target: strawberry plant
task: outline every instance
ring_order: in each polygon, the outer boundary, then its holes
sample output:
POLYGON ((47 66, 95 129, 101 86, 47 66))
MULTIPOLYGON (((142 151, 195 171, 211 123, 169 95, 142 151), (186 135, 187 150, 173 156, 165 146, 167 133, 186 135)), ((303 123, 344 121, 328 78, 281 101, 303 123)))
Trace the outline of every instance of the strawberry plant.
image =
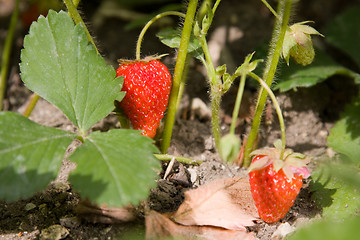
MULTIPOLYGON (((113 101, 122 99, 126 93, 121 91, 123 81, 122 77, 116 77, 116 73, 113 67, 107 65, 94 46, 89 41, 83 24, 75 24, 69 15, 63 11, 57 12, 50 10, 46 18, 41 16, 31 26, 28 34, 25 38, 20 62, 21 77, 27 87, 40 96, 60 109, 78 129, 77 133, 69 132, 40 125, 19 114, 10 112, 2 112, 0 116, 1 128, 0 152, 1 160, 1 199, 12 201, 30 196, 36 192, 46 187, 48 183, 56 177, 66 150, 72 141, 80 141, 81 145, 70 155, 69 159, 77 164, 76 168, 70 175, 69 179, 75 189, 83 196, 99 204, 106 204, 110 206, 120 206, 131 203, 135 204, 147 197, 150 187, 154 186, 155 172, 159 165, 153 154, 157 151, 149 138, 142 136, 136 130, 113 129, 107 132, 94 132, 88 131, 92 126, 110 113, 114 108, 113 101), (135 148, 138 154, 132 154, 135 148)), ((65 1, 72 9, 73 4, 65 1)))

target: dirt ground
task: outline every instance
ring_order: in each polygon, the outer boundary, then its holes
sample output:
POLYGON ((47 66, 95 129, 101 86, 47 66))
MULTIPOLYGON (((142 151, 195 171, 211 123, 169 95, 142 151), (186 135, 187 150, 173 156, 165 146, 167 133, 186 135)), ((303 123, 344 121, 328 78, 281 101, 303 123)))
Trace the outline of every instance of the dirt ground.
MULTIPOLYGON (((43 191, 30 198, 11 203, 0 201, 0 239, 145 239, 144 217, 140 215, 133 223, 93 223, 94 217, 76 214, 75 207, 80 203, 80 198, 67 181, 68 174, 76 166, 65 159, 58 177, 43 191)), ((328 152, 326 139, 331 128, 345 105, 349 101, 354 88, 351 80, 335 77, 313 87, 285 93, 276 93, 285 118, 288 147, 312 157, 314 162, 328 152)), ((198 166, 184 165, 194 180, 191 185, 196 187, 217 179, 235 176, 244 176, 247 172, 239 167, 224 164, 217 155, 211 135, 211 125, 209 115, 209 99, 204 71, 199 62, 192 62, 187 84, 180 110, 176 121, 169 153, 204 161, 198 166), (191 107, 194 99, 201 100, 203 107, 191 107)), ((220 5, 209 36, 209 42, 214 60, 218 64, 226 63, 230 66, 239 65, 247 54, 251 52, 265 40, 270 38, 273 18, 260 1, 251 1, 224 0, 220 5)), ((124 26, 128 23, 127 19, 111 16, 104 16, 99 13, 99 1, 85 1, 80 7, 103 56, 116 68, 118 58, 134 58, 136 40, 140 29, 124 30, 124 26)), ((293 229, 319 217, 320 211, 313 203, 307 179, 293 206, 284 219, 275 224, 260 223, 248 229, 256 234, 257 238, 262 240, 277 239, 271 236, 277 231, 284 229, 293 229)), ((314 25, 320 32, 329 20, 347 7, 360 1, 326 0, 311 1, 303 0, 297 6, 294 21, 315 20, 314 25)), ((19 53, 22 46, 22 39, 27 30, 19 30, 15 43, 11 65, 6 102, 7 110, 23 112, 31 94, 24 86, 19 76, 19 53)), ((153 189, 149 197, 149 202, 152 209, 161 212, 174 211, 182 203, 184 188, 177 187, 181 183, 165 180, 158 180, 159 188, 153 189)), ((30 118, 38 123, 75 132, 75 128, 59 110, 44 100, 40 100, 30 118)), ((169 56, 164 58, 164 62, 173 70, 175 52, 161 44, 155 37, 156 31, 168 24, 177 26, 176 18, 150 29, 145 38, 142 53, 144 55, 160 54, 170 52, 169 56)), ((269 104, 260 132, 259 147, 269 146, 280 137, 280 131, 275 112, 269 104)), ((245 95, 246 99, 236 129, 237 134, 244 138, 249 130, 251 122, 251 110, 254 106, 256 98, 256 87, 247 87, 245 95)), ((235 87, 223 97, 221 116, 221 128, 224 134, 229 130, 232 109, 237 91, 235 87)), ((95 126, 93 130, 106 130, 118 127, 117 117, 112 114, 95 126)), ((0 32, 0 39, 5 38, 5 23, 0 32)))

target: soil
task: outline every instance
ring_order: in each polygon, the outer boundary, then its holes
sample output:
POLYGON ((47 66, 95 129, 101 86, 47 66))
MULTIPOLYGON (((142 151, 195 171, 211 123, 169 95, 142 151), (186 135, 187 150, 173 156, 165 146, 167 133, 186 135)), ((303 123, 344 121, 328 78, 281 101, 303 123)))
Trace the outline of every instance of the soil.
MULTIPOLYGON (((79 195, 73 191, 67 177, 69 173, 76 166, 65 158, 58 177, 43 191, 30 198, 8 203, 0 200, 0 239, 144 239, 144 220, 142 214, 132 223, 119 223, 113 220, 111 224, 99 219, 78 214, 75 210, 81 200, 79 195)), ((152 209, 161 212, 168 212, 176 210, 183 200, 183 193, 189 186, 196 187, 217 179, 238 176, 245 176, 246 171, 236 166, 223 163, 216 152, 211 134, 208 88, 204 74, 204 70, 198 62, 192 62, 186 88, 173 132, 173 136, 169 153, 204 161, 199 166, 185 165, 185 169, 190 175, 184 179, 158 181, 158 188, 152 190, 148 202, 152 209), (194 105, 195 99, 202 104, 194 105)), ((326 140, 331 128, 351 96, 355 92, 353 81, 335 76, 313 87, 285 93, 276 93, 285 118, 288 147, 312 157, 314 163, 329 151, 326 140)), ((225 62, 231 66, 242 62, 245 56, 264 41, 270 38, 273 18, 260 1, 242 1, 232 0, 222 2, 219 7, 209 37, 209 43, 215 63, 220 65, 225 62)), ((139 29, 125 30, 127 19, 111 16, 102 16, 99 10, 100 1, 92 0, 80 6, 103 56, 116 68, 118 58, 133 58, 139 29)), ((288 232, 320 216, 321 211, 314 206, 309 188, 309 180, 306 181, 294 205, 283 220, 275 224, 260 223, 248 229, 255 233, 257 238, 262 240, 277 239, 273 234, 284 229, 288 232)), ((31 92, 24 87, 19 75, 19 55, 25 30, 19 26, 17 34, 11 63, 6 101, 6 110, 22 112, 27 105, 31 92)), ((298 3, 296 20, 315 20, 315 26, 320 32, 329 20, 347 7, 360 1, 324 0, 313 1, 305 0, 298 3)), ((30 118, 37 123, 75 132, 75 126, 55 107, 40 98, 30 118)), ((174 67, 174 51, 164 46, 154 37, 158 30, 169 25, 176 26, 176 18, 156 24, 147 34, 142 49, 142 55, 172 53, 163 59, 172 71, 174 67)), ((276 115, 269 102, 259 136, 259 147, 269 146, 281 136, 276 115)), ((256 88, 248 86, 236 131, 243 139, 249 130, 256 97, 256 88)), ((229 129, 232 109, 237 90, 235 86, 223 98, 221 114, 221 129, 225 134, 229 129)), ((115 115, 111 114, 91 129, 105 131, 119 126, 115 115)), ((1 44, 5 36, 8 17, 1 18, 0 40, 1 44)), ((155 11, 155 9, 134 9, 143 12, 155 11)), ((69 147, 68 152, 77 146, 75 142, 69 147)))

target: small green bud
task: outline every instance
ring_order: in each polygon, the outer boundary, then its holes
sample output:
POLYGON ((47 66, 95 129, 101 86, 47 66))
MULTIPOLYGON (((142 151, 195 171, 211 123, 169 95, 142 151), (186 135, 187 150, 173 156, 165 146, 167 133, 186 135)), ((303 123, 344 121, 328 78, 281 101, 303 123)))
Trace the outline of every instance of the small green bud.
POLYGON ((223 136, 220 141, 220 147, 219 151, 221 156, 223 160, 224 161, 228 162, 232 162, 237 158, 241 148, 241 140, 233 134, 228 134, 224 136, 223 136))
POLYGON ((216 75, 220 76, 219 77, 223 76, 226 72, 226 66, 225 64, 220 66, 219 66, 215 69, 216 73, 216 75))
POLYGON ((324 36, 313 28, 305 24, 309 22, 307 21, 294 24, 287 29, 283 45, 282 54, 283 57, 286 61, 289 66, 289 60, 290 56, 298 63, 304 65, 304 66, 310 64, 313 60, 315 56, 315 52, 311 38, 311 35, 317 35, 324 36))
POLYGON ((230 88, 232 84, 234 79, 229 75, 231 74, 225 73, 224 72, 223 79, 223 84, 222 89, 223 93, 227 92, 230 88))
POLYGON ((198 22, 196 21, 193 28, 193 33, 195 37, 199 38, 200 36, 200 32, 201 30, 198 22))

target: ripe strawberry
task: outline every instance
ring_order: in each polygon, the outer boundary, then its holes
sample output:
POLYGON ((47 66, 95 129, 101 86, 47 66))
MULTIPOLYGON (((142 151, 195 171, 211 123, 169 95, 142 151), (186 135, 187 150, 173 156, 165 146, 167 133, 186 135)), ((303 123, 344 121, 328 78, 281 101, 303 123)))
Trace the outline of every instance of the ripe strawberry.
POLYGON ((260 150, 252 152, 255 156, 249 168, 249 179, 252 195, 259 214, 260 218, 269 223, 273 223, 278 221, 285 216, 288 211, 293 204, 303 184, 303 178, 307 178, 310 174, 305 166, 308 162, 308 160, 303 154, 294 153, 290 150, 285 150, 285 160, 280 160, 280 150, 275 148, 260 150))
POLYGON ((158 127, 166 109, 171 87, 171 76, 166 66, 156 59, 148 60, 132 61, 120 60, 120 65, 117 71, 117 76, 123 76, 124 80, 122 91, 126 91, 126 95, 120 103, 121 107, 131 122, 134 129, 143 130, 142 134, 151 138, 155 136, 158 127))

